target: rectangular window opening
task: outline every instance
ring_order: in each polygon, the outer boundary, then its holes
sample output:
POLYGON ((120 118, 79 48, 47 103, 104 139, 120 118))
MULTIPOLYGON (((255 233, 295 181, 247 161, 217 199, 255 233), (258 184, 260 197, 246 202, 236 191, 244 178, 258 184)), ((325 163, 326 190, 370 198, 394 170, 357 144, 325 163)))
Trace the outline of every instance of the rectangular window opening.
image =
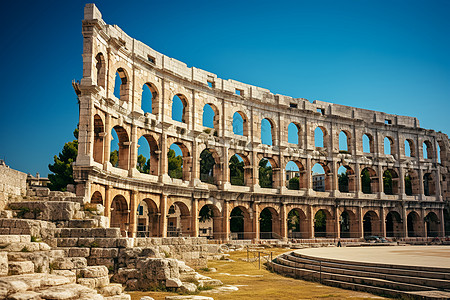
POLYGON ((207 80, 209 81, 207 81, 208 87, 213 88, 214 88, 214 82, 212 81, 207 80))
POLYGON ((392 120, 386 119, 385 120, 385 124, 390 125, 392 124, 392 120))
POLYGON ((290 108, 296 108, 299 106, 295 103, 290 103, 290 108))
POLYGON ((241 96, 243 96, 244 95, 244 91, 240 89, 235 89, 235 94, 241 96))
POLYGON ((317 112, 323 115, 325 114, 325 110, 322 108, 317 108, 317 112))
POLYGON ((149 62, 152 62, 150 63, 155 64, 155 58, 149 55, 147 57, 149 62))

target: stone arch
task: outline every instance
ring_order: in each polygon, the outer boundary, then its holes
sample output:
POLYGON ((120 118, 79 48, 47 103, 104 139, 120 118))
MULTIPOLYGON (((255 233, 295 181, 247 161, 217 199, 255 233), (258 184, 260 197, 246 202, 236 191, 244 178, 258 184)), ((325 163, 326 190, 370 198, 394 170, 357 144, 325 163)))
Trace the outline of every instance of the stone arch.
POLYGON ((435 237, 439 236, 440 232, 440 228, 439 227, 441 222, 435 212, 429 212, 426 216, 424 222, 425 220, 426 226, 427 236, 430 237, 435 237))
POLYGON ((316 148, 327 148, 328 146, 327 140, 328 136, 328 133, 325 127, 323 126, 317 126, 314 131, 314 144, 316 148))
MULTIPOLYGON (((159 147, 158 142, 153 134, 146 133, 141 136, 138 140, 138 148, 139 146, 139 141, 143 138, 145 139, 148 144, 149 148, 149 154, 148 152, 149 157, 146 163, 147 165, 145 169, 145 173, 152 175, 159 175, 159 147)), ((147 158, 147 152, 143 157, 147 158)))
POLYGON ((305 213, 302 209, 298 208, 294 208, 289 211, 287 219, 287 223, 288 235, 289 238, 308 238, 309 234, 309 232, 308 228, 309 224, 305 213))
POLYGON ((252 226, 249 212, 244 206, 240 206, 236 206, 231 210, 229 219, 230 221, 230 231, 232 240, 241 239, 252 239, 252 226))
POLYGON ((389 155, 395 155, 395 145, 393 137, 387 136, 384 139, 384 154, 389 155))
POLYGON ((324 209, 320 209, 315 213, 314 218, 314 237, 329 237, 333 235, 334 229, 334 225, 332 221, 333 221, 331 213, 328 210, 324 209))
POLYGON ((104 163, 104 144, 105 132, 104 123, 100 115, 96 114, 94 116, 94 138, 93 153, 93 157, 94 161, 100 163, 104 163))
POLYGON ((354 212, 350 210, 346 209, 344 209, 341 214, 339 219, 340 233, 340 238, 352 238, 357 237, 359 236, 358 229, 358 225, 356 216, 354 212))
POLYGON ((434 174, 430 173, 425 173, 423 177, 423 181, 424 193, 425 196, 430 196, 435 195, 435 181, 434 174))
POLYGON ((276 176, 277 174, 273 171, 278 168, 277 167, 276 161, 272 158, 266 157, 262 157, 264 158, 261 158, 258 164, 259 168, 258 177, 259 181, 258 182, 261 188, 275 188, 277 180, 276 181, 276 176))
POLYGON ((247 136, 249 135, 248 126, 248 120, 247 116, 244 112, 240 111, 236 111, 233 115, 233 119, 232 123, 233 133, 238 135, 247 136))
POLYGON ((347 130, 342 130, 338 133, 339 141, 339 152, 342 153, 351 153, 351 144, 352 146, 351 139, 351 133, 347 130))
POLYGON ((188 113, 189 105, 187 97, 180 93, 175 95, 172 98, 172 120, 173 120, 184 123, 188 123, 188 113), (178 100, 182 107, 178 108, 177 106, 178 100), (180 110, 182 111, 178 111, 178 109, 180 110))
POLYGON ((301 127, 299 123, 295 122, 292 122, 288 124, 288 143, 297 145, 300 147, 302 147, 302 140, 301 127))
POLYGON ((177 179, 181 179, 185 181, 189 181, 191 179, 192 159, 190 152, 188 148, 185 144, 178 140, 174 140, 174 142, 169 146, 168 157, 174 155, 177 160, 181 159, 181 171, 177 169, 172 169, 172 165, 168 163, 167 167, 167 171, 170 177, 177 179), (181 154, 181 158, 176 158, 180 155, 176 155, 176 151, 171 152, 170 146, 175 145, 180 148, 181 154))
POLYGON ((314 166, 311 170, 311 175, 313 186, 313 190, 321 192, 330 191, 332 190, 332 176, 330 168, 328 165, 328 162, 319 160, 312 160, 311 163, 314 166), (313 169, 317 168, 316 165, 319 165, 323 170, 323 175, 322 173, 318 173, 314 174, 314 170, 313 169))
POLYGON ((206 148, 206 144, 204 149, 202 150, 199 157, 200 163, 200 169, 199 167, 200 174, 199 179, 203 182, 216 185, 222 181, 221 163, 219 155, 215 149, 211 148, 206 148))
POLYGON ((399 213, 395 211, 390 211, 386 216, 386 236, 389 237, 401 237, 402 235, 402 223, 403 221, 399 213))
POLYGON ((419 181, 418 172, 412 169, 411 170, 407 170, 405 176, 405 194, 409 196, 415 195, 419 195, 420 194, 419 187, 420 186, 419 181))
POLYGON ((376 172, 373 168, 369 167, 365 167, 361 172, 361 189, 364 194, 373 194, 378 192, 379 190, 379 180, 376 172))
POLYGON ((105 59, 103 53, 99 52, 96 56, 95 58, 96 66, 96 78, 97 86, 103 87, 105 90, 106 84, 106 64, 105 59))
POLYGON ((272 207, 266 207, 261 210, 259 217, 260 233, 260 239, 266 239, 281 238, 279 215, 277 211, 272 207))
POLYGON ((215 132, 218 134, 220 123, 219 109, 212 103, 208 103, 203 106, 202 122, 202 126, 210 128, 215 129, 215 132), (209 110, 213 112, 212 119, 213 120, 207 120, 208 114, 208 108, 209 106, 209 110))
POLYGON ((364 214, 363 221, 363 235, 364 237, 368 236, 377 235, 381 235, 381 222, 380 218, 376 212, 372 210, 370 210, 364 214))
POLYGON ((123 101, 127 101, 129 100, 129 96, 130 84, 129 77, 126 70, 124 68, 120 67, 116 70, 116 77, 115 82, 117 82, 119 82, 119 78, 120 80, 120 85, 118 88, 115 83, 114 90, 114 93, 115 97, 123 101))
POLYGON ((356 190, 356 176, 354 170, 348 165, 341 165, 338 169, 338 188, 340 192, 345 193, 354 193, 356 190))
POLYGON ((443 162, 448 161, 448 156, 445 145, 444 141, 440 140, 438 140, 437 143, 439 147, 438 151, 439 155, 439 158, 438 163, 442 163, 443 162))
MULTIPOLYGON (((114 130, 117 135, 119 141, 118 142, 118 160, 116 168, 117 167, 123 169, 128 170, 129 166, 130 153, 130 149, 129 136, 126 130, 122 127, 118 125, 115 125, 112 130, 114 130)), ((113 138, 111 138, 111 143, 113 140, 113 138)))
POLYGON ((421 219, 418 213, 414 211, 412 211, 408 213, 407 218, 407 225, 408 237, 417 237, 421 236, 422 231, 421 226, 421 219))
POLYGON ((386 195, 398 195, 399 191, 399 178, 397 172, 393 169, 386 169, 383 173, 383 190, 386 195))
POLYGON ((285 171, 286 173, 286 187, 291 190, 297 190, 306 188, 307 184, 306 179, 307 181, 307 176, 305 167, 303 165, 300 160, 290 160, 286 165, 285 171), (289 162, 291 162, 295 165, 298 170, 292 169, 287 170, 289 162))
POLYGON ((146 113, 158 114, 159 100, 159 94, 157 88, 153 83, 147 82, 142 86, 141 99, 141 109, 146 113), (144 92, 144 91, 146 87, 148 88, 149 92, 148 94, 144 92), (151 102, 149 106, 147 102, 151 102), (144 93, 147 94, 145 98, 144 93))
POLYGON ((91 198, 90 203, 95 204, 99 204, 103 205, 103 199, 102 195, 99 191, 95 191, 92 195, 91 198))
POLYGON ((434 150, 432 144, 429 140, 425 140, 422 145, 423 154, 423 158, 426 159, 433 159, 434 157, 434 150))
POLYGON ((222 224, 222 217, 220 211, 216 205, 208 203, 202 206, 199 212, 199 237, 206 237, 209 239, 224 239, 222 224))
POLYGON ((252 171, 249 158, 245 154, 241 153, 236 153, 231 156, 229 161, 230 177, 230 184, 235 185, 246 186, 252 179, 252 171))
POLYGON ((372 135, 368 133, 364 133, 362 137, 362 152, 365 153, 374 153, 374 139, 372 135))
POLYGON ((261 137, 261 143, 264 144, 274 146, 276 145, 276 135, 275 122, 269 118, 263 118, 261 121, 261 133, 260 131, 261 137), (265 132, 268 130, 266 126, 270 126, 270 132, 265 132), (270 133, 270 138, 269 136, 270 133))
POLYGON ((156 203, 152 199, 146 198, 139 203, 136 213, 137 215, 137 237, 154 237, 159 235, 160 214, 156 203))
POLYGON ((188 206, 184 202, 175 200, 174 199, 170 199, 171 204, 167 212, 167 237, 176 237, 189 236, 191 233, 191 215, 188 206))
POLYGON ((404 153, 406 157, 414 157, 416 156, 415 149, 414 141, 411 139, 407 138, 406 140, 405 138, 405 153, 404 153), (408 153, 408 149, 409 151, 409 156, 408 153))
POLYGON ((123 195, 116 195, 113 199, 110 210, 111 212, 110 228, 120 228, 121 234, 124 237, 128 236, 129 224, 129 212, 127 202, 123 195))

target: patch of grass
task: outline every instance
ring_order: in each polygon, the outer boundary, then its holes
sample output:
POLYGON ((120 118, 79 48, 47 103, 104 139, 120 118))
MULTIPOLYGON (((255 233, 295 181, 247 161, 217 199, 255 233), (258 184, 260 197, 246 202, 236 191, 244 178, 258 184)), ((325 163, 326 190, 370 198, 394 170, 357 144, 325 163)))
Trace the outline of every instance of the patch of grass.
POLYGON ((30 250, 25 246, 19 251, 24 252, 30 252, 30 250))
POLYGON ((17 214, 17 218, 23 218, 26 214, 30 212, 30 208, 26 207, 21 207, 17 209, 14 210, 18 210, 17 214))
POLYGON ((42 242, 42 239, 40 237, 32 236, 31 237, 31 242, 42 242))
POLYGON ((214 287, 210 285, 203 285, 205 286, 200 286, 196 289, 198 289, 198 291, 203 291, 212 290, 214 287))
POLYGON ((203 268, 198 269, 201 271, 208 272, 212 271, 211 270, 211 269, 207 267, 205 267, 203 268))
POLYGON ((95 242, 90 243, 89 247, 92 248, 98 248, 99 246, 98 242, 97 241, 93 241, 95 242))
POLYGON ((163 251, 165 258, 170 258, 171 256, 169 252, 165 251, 163 251))
POLYGON ((53 263, 49 263, 49 273, 52 273, 53 270, 55 270, 55 264, 53 263))
POLYGON ((155 292, 167 292, 167 290, 166 286, 160 283, 161 284, 159 284, 155 286, 150 286, 148 289, 148 291, 155 292))

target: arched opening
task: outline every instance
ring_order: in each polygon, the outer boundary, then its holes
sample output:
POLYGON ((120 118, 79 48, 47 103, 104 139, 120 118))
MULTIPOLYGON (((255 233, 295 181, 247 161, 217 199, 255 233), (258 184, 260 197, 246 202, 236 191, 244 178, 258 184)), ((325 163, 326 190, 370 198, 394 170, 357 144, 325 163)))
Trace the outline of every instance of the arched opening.
POLYGON ((417 237, 421 236, 421 224, 419 215, 414 211, 411 211, 407 216, 407 225, 408 237, 417 237))
POLYGON ((103 122, 101 118, 97 113, 95 116, 94 114, 94 138, 93 155, 94 161, 99 163, 103 163, 104 161, 103 157, 104 155, 104 127, 103 122))
POLYGON ((140 137, 138 141, 138 154, 136 167, 139 172, 146 174, 157 175, 159 174, 158 169, 159 164, 158 161, 158 147, 157 143, 155 139, 152 135, 145 135, 140 137))
POLYGON ((114 92, 114 96, 119 99, 123 101, 128 101, 129 88, 128 77, 125 70, 122 68, 118 68, 116 72, 115 79, 114 92))
POLYGON ((398 193, 398 176, 395 170, 389 169, 384 171, 383 176, 383 183, 384 193, 387 195, 397 195, 398 193))
POLYGON ((199 237, 205 237, 209 239, 224 239, 223 233, 221 220, 222 220, 219 209, 215 205, 211 204, 205 204, 201 209, 199 213, 199 237))
POLYGON ((333 231, 331 219, 331 215, 325 210, 323 209, 319 209, 321 210, 317 211, 314 217, 314 237, 326 237, 332 234, 333 231))
POLYGON ((415 157, 415 153, 414 142, 410 139, 406 139, 404 144, 405 146, 405 156, 408 157, 415 157))
POLYGON ((230 226, 231 238, 232 240, 241 239, 248 239, 252 238, 252 232, 250 218, 248 211, 242 206, 238 206, 233 209, 230 214, 230 226))
POLYGON ((389 155, 393 155, 394 153, 394 144, 392 138, 388 137, 385 137, 384 140, 384 154, 389 155))
POLYGON ((141 201, 138 206, 136 211, 137 217, 137 237, 154 237, 159 235, 159 224, 160 222, 157 205, 153 200, 147 198, 141 201))
POLYGON ((98 86, 105 88, 106 86, 106 65, 104 57, 102 53, 98 53, 95 58, 96 65, 97 85, 98 86))
POLYGON ((439 140, 437 143, 438 149, 437 148, 438 158, 438 163, 442 163, 442 161, 447 161, 447 152, 445 150, 445 146, 444 142, 439 140))
POLYGON ((170 147, 168 153, 167 152, 168 158, 168 173, 170 177, 174 179, 178 179, 189 180, 190 176, 190 169, 189 162, 183 158, 188 158, 190 155, 187 149, 183 144, 179 143, 173 143, 170 147))
POLYGON ((378 178, 376 173, 374 169, 367 167, 368 168, 364 168, 361 172, 361 182, 362 192, 365 194, 370 194, 377 193, 378 191, 378 178))
POLYGON ((100 192, 96 191, 97 192, 94 192, 91 198, 91 199, 90 203, 94 204, 98 204, 103 205, 103 200, 102 196, 100 192))
POLYGON ((341 213, 339 221, 340 231, 340 238, 348 238, 357 237, 358 235, 358 230, 356 222, 356 218, 354 213, 350 211, 346 210, 345 210, 341 213))
POLYGON ((273 173, 272 166, 268 159, 264 158, 260 160, 259 165, 259 184, 261 188, 272 188, 273 186, 273 173))
POLYGON ((216 178, 215 177, 215 173, 220 174, 220 170, 217 169, 218 167, 213 156, 213 155, 209 149, 204 149, 200 155, 200 180, 203 182, 211 184, 217 184, 216 178))
POLYGON ((149 83, 145 83, 142 88, 141 101, 141 108, 144 112, 145 113, 157 113, 157 98, 158 94, 156 88, 153 84, 149 83))
POLYGON ((441 148, 439 144, 439 143, 436 144, 437 148, 437 152, 436 150, 437 154, 437 161, 440 165, 442 163, 441 160, 441 148))
MULTIPOLYGON (((324 192, 327 190, 329 190, 328 186, 329 186, 327 178, 326 171, 324 167, 325 165, 319 164, 321 163, 317 163, 313 166, 312 170, 312 174, 313 190, 319 192, 324 192)), ((328 167, 327 170, 328 172, 328 167)))
POLYGON ((305 213, 300 209, 296 208, 290 210, 288 214, 287 222, 288 236, 290 238, 307 238, 309 233, 308 228, 308 222, 307 222, 305 213))
POLYGON ((399 214, 400 213, 398 213, 394 211, 390 211, 386 216, 386 236, 389 237, 401 237, 402 235, 402 220, 399 214))
POLYGON ((406 172, 405 179, 405 194, 409 196, 415 195, 419 195, 419 180, 417 172, 413 170, 409 170, 406 172))
POLYGON ((186 97, 180 94, 178 94, 173 97, 172 102, 172 120, 184 123, 187 123, 187 113, 186 113, 188 105, 186 97))
POLYGON ((121 233, 122 237, 127 237, 129 228, 129 217, 128 206, 124 196, 120 195, 116 195, 111 203, 111 207, 110 209, 111 213, 110 228, 120 228, 121 233))
POLYGON ((300 133, 301 133, 299 125, 293 122, 291 122, 288 127, 288 143, 295 144, 300 146, 301 144, 301 138, 300 133))
POLYGON ((271 145, 273 145, 274 129, 273 123, 266 118, 261 121, 261 140, 262 144, 271 145))
POLYGON ((363 143, 363 152, 366 153, 373 153, 374 146, 373 145, 373 138, 372 136, 368 134, 364 134, 362 139, 363 143))
POLYGON ((191 216, 188 207, 182 202, 176 200, 169 208, 167 215, 167 237, 177 237, 190 236, 191 230, 191 216))
POLYGON ((439 236, 440 231, 439 229, 440 221, 436 214, 434 212, 430 212, 426 215, 425 220, 427 231, 427 237, 435 237, 439 236))
POLYGON ((430 141, 424 141, 423 144, 423 158, 426 159, 432 159, 433 157, 433 149, 432 145, 430 141))
POLYGON ((351 192, 355 192, 355 175, 353 170, 348 166, 340 166, 338 170, 338 187, 340 192, 345 193, 351 192))
POLYGON ((326 136, 327 134, 325 128, 319 126, 319 127, 316 128, 314 132, 314 137, 315 147, 318 148, 322 148, 327 146, 326 143, 326 136))
POLYGON ((377 213, 373 211, 369 211, 364 215, 363 222, 363 236, 365 237, 367 236, 380 235, 381 229, 381 224, 380 219, 377 213))
POLYGON ((232 125, 234 134, 244 136, 248 136, 248 121, 246 115, 242 112, 238 111, 233 114, 233 121, 232 125))
POLYGON ((111 146, 110 161, 114 168, 116 167, 127 170, 129 165, 129 150, 130 152, 128 134, 124 128, 120 126, 114 126, 111 132, 112 137, 111 140, 111 146))
POLYGON ((289 161, 286 165, 286 187, 291 190, 300 190, 298 189, 303 188, 306 186, 306 182, 305 169, 302 164, 298 161, 289 161))
POLYGON ((424 195, 427 196, 435 195, 435 182, 433 177, 431 173, 425 173, 423 177, 424 195))
POLYGON ((448 208, 444 208, 444 220, 445 236, 450 236, 450 209, 448 208))
POLYGON ((351 146, 350 135, 349 133, 345 131, 341 131, 339 134, 339 152, 342 153, 350 153, 349 146, 350 144, 351 146))
MULTIPOLYGON (((203 108, 203 121, 202 126, 207 127, 215 130, 213 134, 216 136, 218 135, 219 121, 218 111, 216 107, 212 104, 205 104, 203 108)), ((207 129, 204 131, 207 132, 207 129)))
POLYGON ((260 233, 260 239, 271 239, 280 238, 279 231, 280 228, 278 220, 279 220, 278 213, 272 208, 264 208, 261 212, 259 217, 260 233))
POLYGON ((234 154, 230 159, 229 163, 230 175, 230 184, 232 185, 245 186, 246 184, 246 180, 250 178, 250 174, 251 170, 249 168, 245 169, 245 165, 249 165, 247 159, 244 163, 244 160, 242 156, 238 154, 234 154))

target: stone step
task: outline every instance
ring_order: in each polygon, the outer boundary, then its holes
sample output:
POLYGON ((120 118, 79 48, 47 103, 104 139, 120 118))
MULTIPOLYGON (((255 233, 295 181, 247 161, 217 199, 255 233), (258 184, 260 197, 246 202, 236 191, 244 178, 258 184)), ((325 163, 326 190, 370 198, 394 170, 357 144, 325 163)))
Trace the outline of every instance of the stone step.
POLYGON ((55 237, 60 238, 113 238, 117 238, 121 237, 120 228, 57 228, 55 232, 55 237))
POLYGON ((48 273, 49 271, 50 259, 62 258, 65 252, 57 250, 50 250, 48 251, 24 252, 7 252, 7 258, 10 263, 16 261, 18 262, 29 261, 33 262, 34 266, 34 273, 48 273))
POLYGON ((29 274, 34 273, 34 266, 33 262, 29 261, 17 261, 13 262, 8 262, 8 274, 11 275, 18 275, 29 274))
POLYGON ((13 295, 17 293, 30 291, 34 291, 38 292, 41 288, 42 289, 70 284, 70 279, 65 277, 52 274, 42 273, 36 273, 32 274, 18 275, 4 277, 0 277, 0 286, 2 287, 0 290, 0 299, 6 299, 7 296, 13 295))
POLYGON ((60 221, 69 220, 73 219, 77 211, 80 211, 81 208, 80 203, 64 201, 23 201, 19 202, 12 202, 8 204, 9 209, 16 211, 16 218, 31 219, 43 220, 52 221, 60 221))
POLYGON ((103 297, 96 292, 98 291, 79 284, 67 284, 65 285, 55 286, 44 289, 37 291, 40 293, 40 297, 44 299, 66 300, 73 299, 103 299, 103 297))
POLYGON ((55 270, 73 270, 87 267, 87 262, 86 258, 82 257, 60 257, 62 258, 51 259, 50 264, 50 269, 55 270))
POLYGON ((46 251, 51 249, 51 248, 48 244, 41 242, 21 242, 17 243, 13 243, 5 245, 2 246, 5 248, 1 249, 4 251, 11 252, 29 252, 46 251))
POLYGON ((57 249, 64 251, 66 257, 84 257, 86 258, 90 256, 91 248, 85 247, 60 247, 57 249))
POLYGON ((123 292, 123 288, 121 284, 114 283, 110 283, 110 284, 103 287, 101 287, 97 289, 99 293, 106 297, 121 295, 123 292))
POLYGON ((0 235, 0 244, 1 244, 22 243, 31 241, 31 236, 29 235, 0 235))
POLYGON ((82 219, 80 220, 69 220, 67 223, 67 227, 70 228, 94 228, 99 227, 99 220, 93 219, 82 219))
MULTIPOLYGON (((0 218, 0 236, 11 235, 26 235, 35 237, 40 238, 45 241, 53 238, 56 227, 54 223, 48 221, 27 219, 16 219, 0 218)), ((27 240, 30 241, 31 237, 27 240)))
POLYGON ((127 294, 119 294, 121 295, 117 295, 106 297, 103 298, 106 300, 131 300, 131 296, 127 294))

